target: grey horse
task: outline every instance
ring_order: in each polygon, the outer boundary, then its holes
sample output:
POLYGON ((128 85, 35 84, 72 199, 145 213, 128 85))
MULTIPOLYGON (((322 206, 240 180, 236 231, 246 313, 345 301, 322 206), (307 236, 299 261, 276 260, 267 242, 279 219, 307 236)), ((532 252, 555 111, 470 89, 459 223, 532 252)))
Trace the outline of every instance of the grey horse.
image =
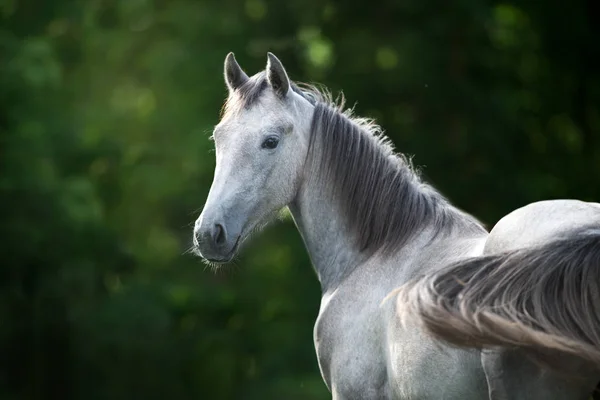
POLYGON ((320 371, 334 399, 475 399, 582 400, 588 398, 598 380, 600 319, 598 312, 600 205, 574 201, 550 201, 531 204, 506 216, 489 234, 475 218, 452 206, 440 193, 422 181, 404 156, 396 153, 378 126, 370 120, 354 117, 340 100, 334 102, 326 92, 290 81, 282 63, 270 52, 265 70, 249 78, 230 52, 225 59, 225 81, 229 91, 221 119, 213 131, 217 159, 214 178, 204 209, 195 224, 193 238, 196 253, 211 264, 229 263, 250 234, 270 222, 281 209, 288 207, 305 243, 322 288, 321 307, 313 330, 320 371))

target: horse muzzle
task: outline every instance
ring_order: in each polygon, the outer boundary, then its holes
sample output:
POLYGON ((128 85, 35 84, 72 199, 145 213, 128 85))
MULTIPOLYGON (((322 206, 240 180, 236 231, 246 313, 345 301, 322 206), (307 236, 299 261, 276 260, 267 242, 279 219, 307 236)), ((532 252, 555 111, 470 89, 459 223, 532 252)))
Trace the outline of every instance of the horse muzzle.
POLYGON ((211 262, 220 263, 226 263, 231 261, 234 257, 238 248, 241 235, 237 232, 233 234, 224 221, 214 220, 208 220, 201 216, 196 223, 193 236, 194 247, 201 257, 211 262))

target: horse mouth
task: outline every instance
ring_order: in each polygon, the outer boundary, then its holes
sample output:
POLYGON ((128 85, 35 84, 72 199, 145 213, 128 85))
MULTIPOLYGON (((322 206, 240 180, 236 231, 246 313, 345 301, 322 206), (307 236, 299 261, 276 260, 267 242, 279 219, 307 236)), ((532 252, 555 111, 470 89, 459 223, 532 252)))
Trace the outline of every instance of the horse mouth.
POLYGON ((212 263, 217 264, 226 264, 231 262, 235 257, 238 251, 239 246, 241 242, 242 235, 239 235, 231 250, 225 255, 221 257, 204 257, 205 259, 206 260, 212 263))

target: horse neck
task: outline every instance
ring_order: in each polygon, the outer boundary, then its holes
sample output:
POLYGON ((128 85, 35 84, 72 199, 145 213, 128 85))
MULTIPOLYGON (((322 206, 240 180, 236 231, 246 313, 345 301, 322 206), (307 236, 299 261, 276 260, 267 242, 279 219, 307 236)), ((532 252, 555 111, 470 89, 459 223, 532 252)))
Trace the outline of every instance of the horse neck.
POLYGON ((483 228, 471 217, 461 213, 449 204, 437 191, 421 182, 404 159, 393 155, 389 146, 375 138, 371 132, 356 124, 346 116, 330 108, 316 105, 311 128, 311 144, 304 172, 304 178, 295 200, 289 207, 303 238, 324 291, 335 287, 359 265, 376 255, 383 261, 396 256, 401 249, 421 238, 430 239, 457 231, 481 233, 483 228))
MULTIPOLYGON (((294 202, 289 206, 291 213, 304 241, 324 292, 337 287, 355 268, 374 255, 373 249, 363 249, 357 237, 363 238, 374 232, 364 232, 354 226, 348 219, 355 216, 355 209, 349 210, 341 198, 352 195, 344 190, 331 190, 337 186, 332 180, 342 180, 334 174, 328 173, 332 169, 327 160, 332 160, 331 147, 313 142, 305 168, 304 179, 294 202)), ((343 177, 356 181, 356 185, 352 185, 357 192, 366 192, 360 185, 370 186, 374 182, 367 182, 360 176, 343 177)), ((403 189, 411 192, 420 190, 416 184, 408 183, 403 189)), ((396 204, 397 210, 408 209, 413 207, 403 207, 407 204, 396 204)), ((401 164, 398 168, 405 168, 407 174, 412 174, 407 165, 401 164)), ((411 232, 404 232, 407 236, 411 236, 411 232)), ((404 196, 407 203, 410 196, 404 196)), ((369 168, 377 168, 372 163, 369 168)), ((386 216, 376 215, 380 219, 386 216)), ((375 213, 368 212, 375 218, 375 213)), ((414 226, 415 230, 423 227, 414 226)), ((313 136, 315 135, 315 129, 313 125, 313 136)), ((380 168, 385 168, 379 163, 380 168)), ((379 171, 374 171, 376 176, 379 171)), ((323 134, 317 131, 317 135, 323 134)), ((363 132, 359 134, 369 135, 363 132)), ((409 221, 411 225, 415 222, 409 221)), ((337 125, 341 125, 339 120, 337 125)))
MULTIPOLYGON (((367 264, 368 260, 372 257, 378 257, 378 264, 382 269, 386 259, 394 259, 402 249, 423 241, 428 242, 435 233, 435 229, 430 221, 423 220, 421 224, 412 227, 413 231, 405 230, 406 240, 399 242, 392 252, 384 247, 377 249, 361 249, 354 231, 348 229, 348 214, 340 205, 341 201, 333 196, 344 196, 339 192, 334 194, 329 190, 331 185, 314 179, 309 179, 301 188, 294 202, 289 205, 290 212, 303 239, 313 265, 315 269, 324 293, 334 289, 350 274, 357 268, 367 264)), ((397 204, 398 213, 408 208, 402 204, 397 204)), ((410 190, 420 190, 415 187, 410 190)), ((415 221, 406 221, 411 224, 415 221)))
POLYGON ((354 244, 351 235, 346 231, 340 210, 335 207, 335 203, 325 195, 325 191, 315 187, 303 187, 293 203, 289 205, 290 211, 304 242, 324 293, 336 288, 352 271, 355 267, 363 262, 365 257, 354 244))

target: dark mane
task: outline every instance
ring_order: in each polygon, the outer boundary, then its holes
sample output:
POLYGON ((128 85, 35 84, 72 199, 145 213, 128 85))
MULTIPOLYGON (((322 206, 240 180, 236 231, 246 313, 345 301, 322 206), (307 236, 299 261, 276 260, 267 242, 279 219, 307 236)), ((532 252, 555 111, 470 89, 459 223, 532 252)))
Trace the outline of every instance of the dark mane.
MULTIPOLYGON (((319 175, 311 177, 321 181, 325 190, 329 190, 333 200, 338 202, 347 221, 348 229, 356 233, 357 244, 362 251, 368 252, 397 250, 406 240, 426 227, 433 227, 435 234, 450 232, 459 226, 475 233, 483 233, 484 229, 477 220, 450 205, 440 193, 422 181, 405 156, 395 153, 390 141, 384 136, 380 128, 370 120, 353 117, 352 110, 344 109, 344 99, 333 100, 328 92, 305 84, 291 84, 293 90, 315 105, 311 126, 311 137, 309 153, 309 161, 315 170, 320 171, 319 175)), ((261 72, 252 77, 236 91, 238 95, 229 99, 226 105, 226 111, 253 107, 268 86, 265 73, 261 72)))
POLYGON ((485 229, 472 217, 463 213, 448 203, 440 193, 422 181, 405 156, 395 153, 392 146, 377 125, 368 120, 352 117, 350 111, 341 112, 344 106, 317 102, 312 121, 311 153, 322 174, 319 179, 329 183, 333 198, 337 200, 347 218, 348 227, 354 231, 361 251, 394 251, 413 235, 428 227, 433 227, 435 235, 450 232, 457 227, 470 229, 475 233, 482 233, 485 229))

